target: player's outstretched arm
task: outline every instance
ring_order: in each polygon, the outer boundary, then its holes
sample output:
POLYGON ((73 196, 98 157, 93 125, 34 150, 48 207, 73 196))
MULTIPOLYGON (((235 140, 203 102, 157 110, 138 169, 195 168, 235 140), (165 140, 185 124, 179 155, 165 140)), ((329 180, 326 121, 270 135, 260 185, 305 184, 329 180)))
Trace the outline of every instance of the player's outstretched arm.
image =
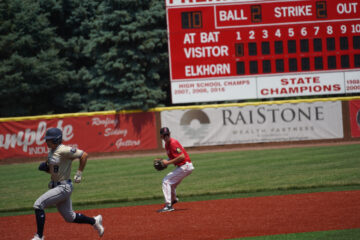
POLYGON ((82 156, 80 158, 80 162, 78 170, 81 171, 83 171, 86 165, 88 157, 88 154, 85 152, 83 152, 82 156))
POLYGON ((75 184, 76 183, 80 183, 82 178, 82 173, 85 167, 87 162, 88 154, 85 152, 83 152, 82 157, 81 155, 80 160, 79 167, 74 177, 75 184))

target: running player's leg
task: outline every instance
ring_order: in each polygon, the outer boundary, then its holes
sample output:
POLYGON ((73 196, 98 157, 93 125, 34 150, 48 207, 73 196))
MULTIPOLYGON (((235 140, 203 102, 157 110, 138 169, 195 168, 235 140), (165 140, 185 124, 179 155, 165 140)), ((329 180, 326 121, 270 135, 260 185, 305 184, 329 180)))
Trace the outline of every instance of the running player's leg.
POLYGON ((49 206, 55 205, 59 202, 64 200, 65 199, 67 194, 64 194, 64 193, 61 188, 57 187, 56 187, 49 190, 39 197, 35 202, 33 206, 35 210, 35 214, 37 226, 37 235, 41 238, 42 238, 44 229, 45 221, 45 211, 43 210, 49 206))
POLYGON ((79 213, 76 213, 73 211, 71 198, 69 197, 64 201, 57 204, 56 206, 58 210, 58 211, 62 216, 66 222, 72 223, 72 222, 81 224, 82 223, 87 224, 91 224, 91 225, 95 224, 95 219, 93 218, 91 218, 79 213))
POLYGON ((71 198, 69 197, 64 201, 57 204, 57 208, 59 212, 67 222, 73 223, 84 224, 89 224, 93 226, 95 230, 97 230, 100 237, 104 234, 104 229, 102 225, 102 217, 103 216, 99 215, 95 217, 89 217, 80 213, 76 213, 73 211, 71 198))
POLYGON ((58 210, 58 211, 61 215, 65 221, 70 223, 74 222, 74 221, 76 217, 76 213, 73 211, 72 206, 72 202, 69 195, 68 199, 67 197, 64 201, 58 203, 56 206, 58 210))

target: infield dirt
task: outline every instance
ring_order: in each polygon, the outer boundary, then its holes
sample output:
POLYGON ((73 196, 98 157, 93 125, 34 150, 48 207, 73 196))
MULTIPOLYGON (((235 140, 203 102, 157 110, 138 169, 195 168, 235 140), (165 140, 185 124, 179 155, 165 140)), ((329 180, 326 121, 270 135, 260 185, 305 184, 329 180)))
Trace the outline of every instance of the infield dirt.
MULTIPOLYGON (((135 239, 149 240, 174 239, 178 240, 185 239, 191 240, 208 239, 229 239, 253 236, 319 231, 336 230, 360 228, 360 190, 350 191, 329 192, 246 198, 190 202, 181 202, 175 205, 176 211, 165 213, 159 213, 155 212, 163 205, 151 205, 89 210, 81 212, 90 216, 102 214, 105 233, 102 240, 135 239)), ((46 215, 45 236, 47 240, 58 240, 71 239, 75 240, 86 239, 98 239, 98 235, 92 227, 88 225, 73 224, 67 223, 63 220, 59 213, 50 213, 46 215)), ((1 239, 6 240, 31 239, 36 230, 35 216, 31 215, 0 217, 0 233, 1 239)))

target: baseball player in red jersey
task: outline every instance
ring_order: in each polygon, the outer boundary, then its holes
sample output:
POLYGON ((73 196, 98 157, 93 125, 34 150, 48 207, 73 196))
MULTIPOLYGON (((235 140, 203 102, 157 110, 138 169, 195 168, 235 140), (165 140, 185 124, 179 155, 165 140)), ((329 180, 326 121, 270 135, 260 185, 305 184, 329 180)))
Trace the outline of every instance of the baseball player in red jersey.
POLYGON ((73 189, 72 182, 70 178, 72 161, 76 158, 80 160, 79 168, 74 178, 74 183, 80 183, 82 178, 82 171, 84 170, 87 160, 87 152, 74 148, 62 144, 62 131, 58 128, 51 128, 46 131, 45 139, 49 149, 47 161, 40 164, 39 170, 47 172, 51 175, 51 180, 49 183, 49 189, 35 201, 34 205, 37 228, 37 232, 31 240, 43 240, 44 238, 43 234, 45 222, 45 213, 44 209, 55 204, 59 212, 66 221, 71 223, 88 224, 93 226, 98 233, 100 237, 104 235, 104 228, 102 224, 102 216, 90 217, 74 212, 72 208, 71 196, 73 189))
POLYGON ((158 212, 168 212, 174 210, 173 205, 179 201, 176 195, 176 188, 184 178, 191 174, 194 169, 193 165, 190 158, 188 154, 181 144, 175 139, 170 137, 170 132, 168 127, 164 127, 160 129, 160 135, 162 139, 165 143, 165 149, 168 156, 168 160, 163 160, 163 162, 166 166, 170 164, 175 164, 176 168, 164 177, 162 183, 162 188, 164 196, 165 202, 165 208, 158 210, 158 212))

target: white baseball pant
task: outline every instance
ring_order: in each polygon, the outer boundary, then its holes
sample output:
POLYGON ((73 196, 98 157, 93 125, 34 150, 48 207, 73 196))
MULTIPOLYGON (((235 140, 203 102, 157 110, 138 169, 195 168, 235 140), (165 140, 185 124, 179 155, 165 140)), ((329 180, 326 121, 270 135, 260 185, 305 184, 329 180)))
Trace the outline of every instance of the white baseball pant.
POLYGON ((164 196, 165 200, 165 204, 169 205, 173 204, 172 203, 176 198, 176 188, 185 177, 191 174, 194 169, 193 164, 191 163, 187 163, 179 167, 177 167, 171 172, 167 174, 164 178, 162 182, 162 189, 164 196))

